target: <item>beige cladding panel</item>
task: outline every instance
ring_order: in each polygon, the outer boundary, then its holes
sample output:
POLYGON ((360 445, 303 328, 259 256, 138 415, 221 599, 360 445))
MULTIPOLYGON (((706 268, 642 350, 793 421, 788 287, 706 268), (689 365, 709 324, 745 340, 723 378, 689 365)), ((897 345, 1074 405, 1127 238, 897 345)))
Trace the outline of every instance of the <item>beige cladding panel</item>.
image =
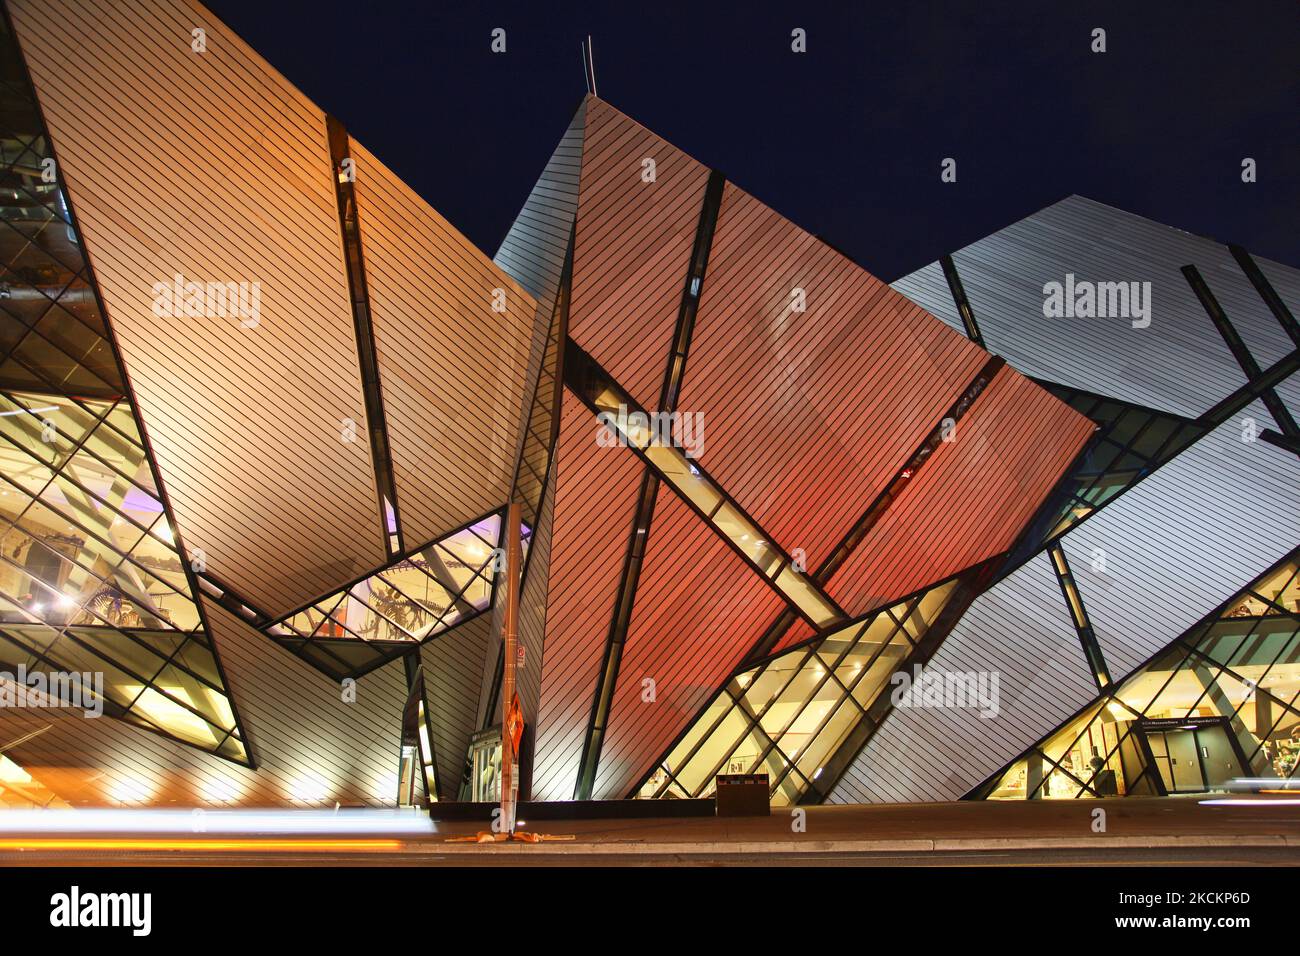
POLYGON ((287 612, 383 561, 382 535, 323 114, 202 7, 174 0, 130 4, 69 0, 55 8, 35 0, 17 0, 9 5, 114 331, 187 549, 202 549, 208 570, 271 613, 287 612), (203 316, 170 309, 159 291, 179 274, 187 283, 246 283, 243 311, 204 301, 203 316), (193 50, 194 29, 206 30, 204 52, 193 50))
POLYGON ((368 295, 404 542, 409 547, 428 542, 505 503, 509 497, 520 431, 537 307, 536 301, 371 154, 353 140, 350 149, 356 164, 356 190, 368 295))

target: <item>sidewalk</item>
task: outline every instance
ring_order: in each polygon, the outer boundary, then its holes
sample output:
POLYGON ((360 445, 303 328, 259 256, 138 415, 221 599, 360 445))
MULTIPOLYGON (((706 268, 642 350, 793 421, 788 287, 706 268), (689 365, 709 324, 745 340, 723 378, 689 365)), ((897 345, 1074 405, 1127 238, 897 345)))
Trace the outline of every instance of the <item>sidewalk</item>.
MULTIPOLYGON (((659 819, 623 821, 547 821, 520 828, 545 834, 574 835, 574 841, 490 846, 444 842, 439 853, 614 854, 692 855, 697 854, 917 853, 992 850, 1039 850, 1107 847, 1300 847, 1300 806, 1277 804, 1260 797, 1236 806, 1207 805, 1194 798, 1071 801, 983 802, 803 808, 802 825, 792 809, 774 807, 770 817, 659 819), (1104 810, 1104 831, 1094 830, 1094 810, 1104 810)), ((475 833, 482 826, 468 823, 440 823, 434 840, 475 833)))

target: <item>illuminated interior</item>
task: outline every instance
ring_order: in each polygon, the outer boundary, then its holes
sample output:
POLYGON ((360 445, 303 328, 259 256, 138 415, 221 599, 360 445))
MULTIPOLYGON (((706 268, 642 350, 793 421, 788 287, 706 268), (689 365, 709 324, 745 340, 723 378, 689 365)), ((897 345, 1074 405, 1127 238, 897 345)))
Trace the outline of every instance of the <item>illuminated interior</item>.
POLYGON ((717 774, 768 773, 773 804, 796 804, 818 785, 827 762, 861 722, 891 676, 907 658, 957 590, 956 578, 882 610, 869 617, 734 676, 640 789, 638 797, 712 797, 717 774))
POLYGON ((1224 791, 1237 778, 1293 778, 1300 749, 1300 566, 1294 553, 1231 600, 1224 610, 1197 626, 998 775, 986 794, 991 799, 1054 799, 1224 791))
POLYGON ((271 634, 283 635, 295 634, 304 638, 377 642, 420 642, 487 608, 490 601, 501 527, 500 515, 493 514, 440 540, 268 628, 271 634))
MULTIPOLYGON (((93 675, 81 688, 93 698, 94 675, 102 675, 105 712, 237 761, 248 762, 240 731, 151 467, 95 295, 93 279, 63 192, 47 161, 51 155, 37 109, 23 82, 8 82, 0 90, 0 433, 0 661, 5 671, 64 672, 93 675)), ((11 36, 0 34, 0 58, 18 63, 11 36)))

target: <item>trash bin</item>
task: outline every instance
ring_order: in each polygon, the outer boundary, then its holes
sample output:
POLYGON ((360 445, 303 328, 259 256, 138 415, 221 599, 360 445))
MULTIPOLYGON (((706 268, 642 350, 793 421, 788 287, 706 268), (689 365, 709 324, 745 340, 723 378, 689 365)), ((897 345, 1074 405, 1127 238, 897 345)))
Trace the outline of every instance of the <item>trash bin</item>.
POLYGON ((769 775, 765 774, 724 774, 716 776, 716 815, 720 817, 765 816, 770 815, 769 784, 769 775))

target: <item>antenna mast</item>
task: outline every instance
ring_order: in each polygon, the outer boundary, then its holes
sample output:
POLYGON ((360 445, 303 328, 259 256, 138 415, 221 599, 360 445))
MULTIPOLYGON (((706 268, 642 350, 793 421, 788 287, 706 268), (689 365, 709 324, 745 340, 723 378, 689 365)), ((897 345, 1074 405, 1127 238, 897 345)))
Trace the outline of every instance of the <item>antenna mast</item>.
POLYGON ((588 92, 593 96, 597 95, 596 79, 594 65, 594 58, 592 52, 592 39, 590 34, 582 45, 584 74, 586 80, 588 92))

